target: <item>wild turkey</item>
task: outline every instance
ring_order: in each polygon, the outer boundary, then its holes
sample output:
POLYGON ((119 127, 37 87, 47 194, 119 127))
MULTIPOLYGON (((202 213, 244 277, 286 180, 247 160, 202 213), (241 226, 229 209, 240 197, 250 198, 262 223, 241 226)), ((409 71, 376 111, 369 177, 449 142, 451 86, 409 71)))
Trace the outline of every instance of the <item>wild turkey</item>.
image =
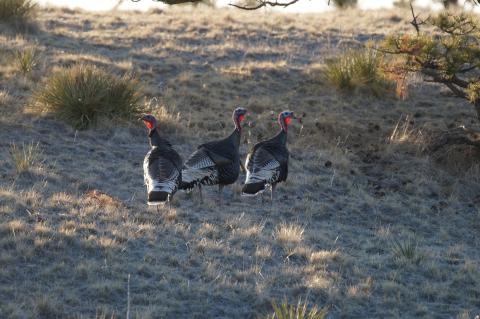
POLYGON ((149 130, 148 136, 151 147, 150 151, 145 156, 143 165, 144 171, 144 179, 147 190, 148 199, 147 200, 148 205, 158 205, 166 202, 170 202, 181 181, 181 174, 182 160, 179 154, 175 151, 170 143, 159 135, 158 131, 157 122, 154 116, 150 115, 144 115, 141 119, 149 130))
POLYGON ((254 196, 263 192, 268 186, 271 190, 271 198, 273 203, 273 195, 276 184, 287 179, 288 171, 289 150, 286 148, 288 125, 291 119, 295 115, 290 111, 284 111, 279 114, 278 119, 281 129, 279 133, 271 139, 257 143, 247 156, 245 166, 247 171, 245 184, 242 189, 242 195, 247 196, 254 196))
POLYGON ((239 148, 241 133, 241 124, 247 112, 245 108, 236 108, 233 113, 233 120, 235 125, 235 129, 227 138, 220 140, 207 143, 200 145, 185 163, 182 169, 182 180, 181 189, 190 190, 197 186, 199 187, 201 201, 203 201, 201 190, 201 185, 219 185, 219 200, 221 204, 223 200, 222 195, 223 187, 233 183, 237 180, 240 170, 240 165, 239 148))

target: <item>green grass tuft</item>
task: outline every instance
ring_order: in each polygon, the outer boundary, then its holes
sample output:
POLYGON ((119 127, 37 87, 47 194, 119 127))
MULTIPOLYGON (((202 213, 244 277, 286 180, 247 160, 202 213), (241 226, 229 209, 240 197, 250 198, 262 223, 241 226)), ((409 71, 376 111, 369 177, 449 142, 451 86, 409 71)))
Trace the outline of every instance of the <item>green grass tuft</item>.
POLYGON ((122 119, 127 120, 139 115, 143 109, 140 103, 141 95, 138 81, 128 75, 117 76, 97 67, 88 65, 80 65, 58 71, 47 79, 44 87, 37 92, 37 101, 42 109, 53 112, 60 118, 71 124, 75 128, 81 130, 86 129, 97 123, 101 119, 118 120, 122 119))
POLYGON ((327 83, 333 87, 341 91, 348 91, 359 90, 365 93, 373 94, 378 97, 385 95, 386 92, 393 91, 393 86, 391 82, 387 80, 381 68, 381 58, 375 50, 354 50, 348 51, 339 57, 333 59, 327 60, 325 68, 323 70, 323 75, 327 83))
POLYGON ((394 240, 392 243, 392 250, 395 260, 401 263, 418 263, 421 259, 421 255, 418 249, 418 245, 416 240, 412 238, 408 238, 408 239, 400 241, 401 240, 394 240))
POLYGON ((26 144, 22 143, 21 148, 14 143, 10 145, 9 153, 13 164, 15 168, 17 173, 21 173, 27 171, 34 165, 38 162, 40 151, 39 144, 31 142, 32 143, 26 144))
POLYGON ((21 26, 27 24, 31 19, 35 12, 36 8, 36 4, 31 0, 0 0, 0 23, 4 23, 9 24, 16 26, 21 26))
POLYGON ((324 307, 324 308, 319 309, 315 306, 309 309, 307 303, 308 302, 304 302, 300 299, 296 305, 288 304, 287 300, 284 300, 279 306, 274 300, 272 303, 274 313, 268 316, 267 315, 267 319, 324 319, 328 312, 328 309, 324 307))
POLYGON ((22 73, 25 76, 31 73, 33 69, 37 64, 37 52, 36 48, 28 48, 24 50, 16 50, 14 54, 15 61, 18 71, 22 73))

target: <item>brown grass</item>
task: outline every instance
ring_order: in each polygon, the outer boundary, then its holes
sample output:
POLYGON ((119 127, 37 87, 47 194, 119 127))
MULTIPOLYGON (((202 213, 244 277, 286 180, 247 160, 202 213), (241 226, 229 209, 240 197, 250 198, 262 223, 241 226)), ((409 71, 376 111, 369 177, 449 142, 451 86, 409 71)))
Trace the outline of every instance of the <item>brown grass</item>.
MULTIPOLYGON (((125 317, 127 310, 127 283, 130 274, 130 313, 133 318, 260 318, 272 314, 272 301, 286 299, 295 306, 301 298, 310 308, 329 308, 327 318, 410 318, 419 317, 472 318, 480 313, 479 198, 478 160, 471 154, 467 172, 438 165, 435 157, 418 151, 426 141, 420 137, 453 125, 476 123, 472 107, 444 94, 443 88, 416 82, 405 102, 353 94, 339 94, 315 79, 315 69, 324 64, 324 59, 387 33, 410 30, 408 10, 365 12, 350 10, 307 16, 243 11, 175 8, 164 12, 139 13, 133 12, 93 13, 59 9, 44 9, 38 13, 39 32, 33 36, 0 36, 0 128, 0 318, 98 318, 125 317), (70 67, 78 63, 94 65, 117 74, 134 73, 141 82, 146 97, 141 103, 160 119, 160 131, 185 158, 202 142, 228 135, 232 131, 231 112, 236 105, 249 107, 241 145, 242 157, 254 143, 277 133, 276 113, 290 108, 300 117, 291 123, 287 144, 292 153, 288 181, 278 186, 274 205, 257 198, 238 197, 239 183, 225 190, 225 206, 218 207, 215 188, 205 188, 205 205, 199 203, 197 194, 176 193, 172 208, 151 209, 145 205, 142 164, 148 145, 145 129, 139 121, 113 122, 106 116, 95 129, 79 132, 32 105, 32 96, 56 67, 70 67), (40 165, 33 164, 28 174, 17 174, 8 149, 13 145, 38 144, 42 152, 40 165), (22 76, 4 55, 35 46, 43 60, 35 69, 34 76, 22 76)), ((452 150, 441 150, 455 158, 452 150)))

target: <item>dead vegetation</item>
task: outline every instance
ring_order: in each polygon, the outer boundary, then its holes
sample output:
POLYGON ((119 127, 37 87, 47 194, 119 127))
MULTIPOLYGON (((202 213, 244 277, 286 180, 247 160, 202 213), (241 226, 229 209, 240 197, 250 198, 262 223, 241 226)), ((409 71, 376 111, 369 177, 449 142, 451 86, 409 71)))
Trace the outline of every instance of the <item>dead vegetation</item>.
MULTIPOLYGON (((241 318, 273 316, 272 301, 283 302, 277 307, 304 313, 328 308, 327 318, 474 317, 480 312, 479 229, 478 163, 472 155, 469 162, 454 161, 469 169, 457 172, 421 151, 430 133, 476 119, 473 109, 444 93, 440 86, 416 82, 407 100, 387 99, 367 95, 338 93, 315 76, 327 58, 373 38, 410 29, 407 11, 377 12, 343 11, 312 16, 284 15, 201 9, 192 14, 187 8, 161 12, 104 14, 45 8, 37 14, 41 33, 11 37, 0 33, 2 56, 35 46, 40 60, 31 76, 25 76, 11 63, 2 63, 0 85, 0 314, 4 317, 94 317, 105 318, 130 316, 141 318, 241 318), (134 73, 142 85, 146 99, 140 104, 160 118, 160 130, 184 156, 206 139, 224 136, 232 129, 231 109, 241 105, 250 108, 243 134, 241 150, 243 154, 258 140, 275 134, 278 128, 272 113, 291 108, 299 117, 290 127, 288 144, 292 154, 288 182, 278 187, 278 197, 272 206, 258 198, 239 198, 237 185, 226 190, 226 206, 218 207, 209 188, 204 206, 193 195, 179 193, 171 209, 149 210, 145 203, 141 161, 148 148, 145 132, 138 121, 111 121, 109 116, 93 129, 77 131, 50 112, 41 112, 32 99, 57 68, 71 68, 79 64, 95 65, 115 74, 134 73), (42 157, 30 162, 28 174, 19 174, 9 149, 13 143, 21 160, 23 146, 38 145, 42 157)), ((447 153, 452 159, 465 158, 465 149, 457 154, 447 153)))

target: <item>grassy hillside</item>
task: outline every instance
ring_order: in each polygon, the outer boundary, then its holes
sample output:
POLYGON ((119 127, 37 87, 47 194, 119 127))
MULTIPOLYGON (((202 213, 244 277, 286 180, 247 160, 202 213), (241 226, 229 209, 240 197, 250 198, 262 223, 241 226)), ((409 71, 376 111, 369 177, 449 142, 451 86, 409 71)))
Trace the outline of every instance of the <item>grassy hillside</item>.
POLYGON ((1 318, 125 318, 129 295, 131 318, 260 318, 272 312, 271 302, 307 300, 310 306, 329 307, 327 318, 471 318, 480 313, 480 211, 478 154, 469 148, 445 149, 433 155, 421 152, 432 133, 454 125, 476 123, 472 106, 449 96, 442 88, 413 79, 408 101, 337 92, 324 83, 319 72, 325 59, 387 33, 409 31, 408 11, 363 12, 352 10, 315 15, 289 15, 221 10, 180 8, 165 12, 131 13, 95 13, 55 9, 38 11, 36 32, 21 35, 5 25, 0 27, 0 308, 1 318), (279 187, 274 204, 239 197, 240 181, 226 191, 226 205, 218 207, 215 188, 209 188, 203 205, 196 194, 177 193, 172 209, 151 209, 146 206, 142 162, 149 145, 142 123, 102 121, 94 129, 78 131, 37 106, 34 97, 52 71, 80 63, 93 64, 117 74, 135 73, 143 88, 144 103, 160 120, 161 131, 185 158, 201 142, 226 135, 232 130, 231 111, 238 105, 249 109, 240 152, 245 155, 252 144, 275 133, 278 128, 271 113, 291 108, 301 119, 292 121, 288 142, 291 153, 289 180, 279 187), (25 149, 37 155, 25 162, 25 171, 20 173, 11 154, 25 149), (13 52, 36 51, 31 71, 21 67, 13 52))

